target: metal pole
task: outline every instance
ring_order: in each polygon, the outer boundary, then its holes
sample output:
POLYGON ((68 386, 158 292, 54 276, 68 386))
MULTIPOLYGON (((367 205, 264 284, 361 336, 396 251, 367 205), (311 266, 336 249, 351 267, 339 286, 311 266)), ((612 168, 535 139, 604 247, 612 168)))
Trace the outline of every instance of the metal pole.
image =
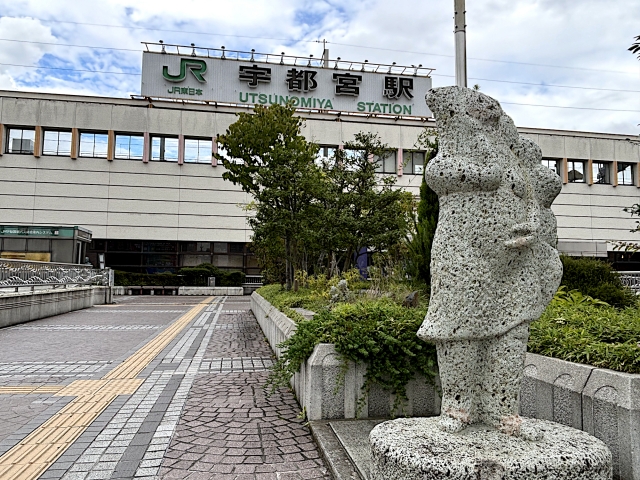
POLYGON ((454 20, 455 50, 455 68, 456 86, 467 87, 466 44, 465 0, 454 0, 454 7, 455 11, 454 20))

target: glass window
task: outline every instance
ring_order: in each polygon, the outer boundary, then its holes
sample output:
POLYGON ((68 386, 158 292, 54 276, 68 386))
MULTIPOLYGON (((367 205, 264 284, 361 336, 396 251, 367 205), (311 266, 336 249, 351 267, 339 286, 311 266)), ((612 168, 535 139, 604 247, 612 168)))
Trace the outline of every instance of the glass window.
POLYGON ((424 171, 424 160, 425 156, 424 152, 409 152, 403 152, 403 173, 408 174, 421 175, 424 171))
POLYGON ((144 137, 141 135, 117 134, 115 138, 115 159, 132 159, 141 160, 143 157, 144 141, 144 137))
POLYGON ((618 162, 617 167, 618 172, 617 173, 618 185, 634 185, 633 164, 629 163, 624 163, 618 162))
POLYGON ((551 159, 543 158, 542 160, 542 164, 548 168, 552 170, 559 176, 561 176, 560 167, 561 161, 556 159, 551 159))
POLYGON ((178 149, 179 141, 177 137, 160 137, 156 136, 151 138, 151 161, 165 161, 178 162, 178 149))
POLYGON ((610 167, 611 164, 608 162, 592 161, 592 180, 594 184, 611 184, 610 167))
POLYGON ((244 253, 244 243, 230 243, 229 246, 229 252, 232 253, 244 253))
POLYGON ((227 253, 227 243, 219 242, 215 242, 214 244, 214 248, 213 252, 216 253, 227 253))
POLYGON ((217 153, 225 159, 229 161, 229 162, 241 164, 244 163, 243 160, 229 157, 229 156, 225 148, 219 143, 218 142, 217 149, 217 153))
POLYGON ((387 155, 382 158, 374 156, 373 160, 376 165, 376 173, 397 173, 396 151, 390 151, 387 155))
POLYGON ((80 149, 79 156, 83 157, 106 158, 108 149, 108 135, 105 133, 97 133, 81 132, 80 137, 80 149))
POLYGON ((71 139, 72 137, 71 132, 65 131, 45 131, 44 134, 43 151, 43 155, 60 156, 69 156, 71 152, 71 139))
POLYGON ((34 150, 35 136, 35 129, 9 128, 8 131, 7 144, 6 149, 7 153, 24 154, 33 154, 34 150))
POLYGON ((185 139, 185 150, 184 163, 210 163, 212 158, 212 140, 196 139, 185 139))
POLYGON ((316 158, 316 164, 320 165, 322 162, 327 161, 332 158, 333 158, 335 154, 336 146, 320 146, 316 158))
POLYGON ((568 172, 568 181, 571 183, 585 183, 586 180, 585 175, 585 161, 580 161, 568 160, 567 164, 568 172))

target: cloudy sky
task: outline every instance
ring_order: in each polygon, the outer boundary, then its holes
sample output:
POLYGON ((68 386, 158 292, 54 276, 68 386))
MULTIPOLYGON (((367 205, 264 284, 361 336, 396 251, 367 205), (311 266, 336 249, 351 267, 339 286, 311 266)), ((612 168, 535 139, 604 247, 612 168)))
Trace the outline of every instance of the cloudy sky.
MULTIPOLYGON (((247 50, 321 56, 322 46, 317 40, 327 39, 331 58, 409 65, 420 64, 434 68, 433 86, 454 84, 453 33, 453 0, 358 0, 354 1, 324 0, 93 0, 0 0, 0 89, 70 93, 122 97, 140 93, 141 42, 163 40, 168 43, 247 50)), ((631 134, 640 134, 640 61, 626 50, 640 32, 640 0, 467 0, 469 84, 479 84, 482 91, 498 99, 519 126, 631 134)))

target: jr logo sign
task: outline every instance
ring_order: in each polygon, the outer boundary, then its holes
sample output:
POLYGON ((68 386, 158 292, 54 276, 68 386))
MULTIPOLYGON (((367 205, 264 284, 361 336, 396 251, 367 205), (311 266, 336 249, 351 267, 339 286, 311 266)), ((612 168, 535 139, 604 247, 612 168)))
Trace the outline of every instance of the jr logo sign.
POLYGON ((180 82, 185 80, 188 68, 190 71, 197 80, 202 83, 206 83, 204 76, 207 70, 207 66, 204 60, 190 59, 182 58, 180 62, 180 71, 179 75, 170 75, 168 66, 163 66, 162 74, 165 79, 172 82, 180 82))

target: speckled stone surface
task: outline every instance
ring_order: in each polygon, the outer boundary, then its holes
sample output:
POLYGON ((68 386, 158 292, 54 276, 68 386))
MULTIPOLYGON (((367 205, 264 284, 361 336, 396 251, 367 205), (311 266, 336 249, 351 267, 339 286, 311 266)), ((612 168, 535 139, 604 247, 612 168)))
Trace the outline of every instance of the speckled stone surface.
POLYGON ((438 425, 438 418, 415 418, 388 421, 378 425, 371 431, 370 440, 372 463, 371 480, 523 480, 534 479, 557 480, 608 480, 612 478, 611 454, 603 442, 581 431, 549 421, 526 419, 544 433, 543 440, 535 442, 504 434, 490 427, 472 426, 460 433, 452 434, 444 432, 438 425))
POLYGON ((522 430, 518 415, 520 387, 524 365, 529 323, 539 318, 556 291, 562 276, 562 267, 556 248, 556 221, 550 206, 561 189, 561 180, 555 173, 541 164, 541 150, 535 143, 520 136, 511 118, 505 114, 497 101, 477 91, 459 87, 443 87, 428 91, 426 100, 436 119, 439 135, 439 153, 425 168, 425 180, 439 196, 440 214, 431 254, 431 296, 427 315, 418 333, 419 338, 436 343, 443 392, 441 427, 451 432, 457 432, 469 425, 482 423, 498 427, 507 433, 537 438, 538 432, 522 430))

